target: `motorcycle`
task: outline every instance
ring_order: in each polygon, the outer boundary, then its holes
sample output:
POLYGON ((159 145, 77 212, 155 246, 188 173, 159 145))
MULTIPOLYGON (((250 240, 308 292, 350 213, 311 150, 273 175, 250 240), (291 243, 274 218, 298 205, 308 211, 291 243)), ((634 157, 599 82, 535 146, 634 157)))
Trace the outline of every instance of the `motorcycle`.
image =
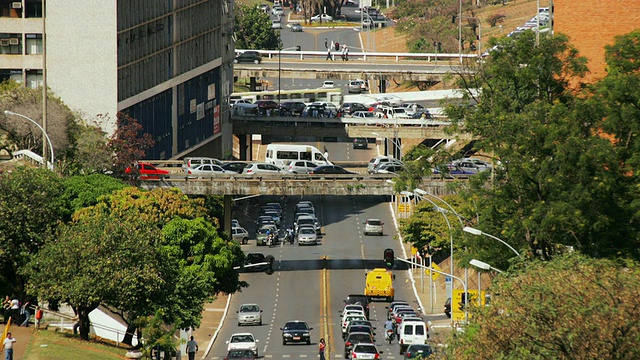
POLYGON ((293 244, 294 242, 294 236, 292 231, 288 231, 285 235, 285 241, 289 241, 290 244, 293 244))
POLYGON ((276 236, 272 234, 267 237, 267 243, 268 247, 275 247, 277 242, 276 236))
POLYGON ((385 334, 385 340, 387 340, 389 344, 391 344, 395 337, 395 331, 392 329, 386 329, 385 334))

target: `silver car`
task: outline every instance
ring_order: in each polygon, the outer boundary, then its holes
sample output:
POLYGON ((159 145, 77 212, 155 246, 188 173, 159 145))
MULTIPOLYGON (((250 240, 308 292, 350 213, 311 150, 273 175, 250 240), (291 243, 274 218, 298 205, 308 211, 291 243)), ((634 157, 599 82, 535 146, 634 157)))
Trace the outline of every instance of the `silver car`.
POLYGON ((282 169, 272 164, 264 163, 252 163, 243 169, 243 174, 247 175, 260 174, 271 174, 276 175, 282 173, 282 169))
POLYGON ((228 172, 218 165, 207 164, 203 164, 192 168, 185 168, 184 170, 186 175, 190 177, 193 175, 196 175, 192 177, 201 176, 210 176, 224 174, 228 172))
POLYGON ((288 169, 288 171, 294 174, 307 174, 312 170, 319 166, 315 163, 308 161, 300 160, 296 160, 298 161, 293 161, 289 164, 288 169))
POLYGON ((364 235, 373 234, 377 234, 381 236, 383 235, 383 227, 384 223, 379 219, 367 219, 364 224, 364 235))
POLYGON ((239 242, 241 244, 246 244, 248 243, 249 235, 247 230, 241 227, 233 227, 231 231, 232 235, 232 239, 239 242))
POLYGON ((238 326, 245 325, 262 325, 262 311, 257 304, 242 304, 237 312, 238 314, 238 326))
POLYGON ((316 245, 318 242, 315 226, 301 226, 298 230, 298 234, 297 238, 298 242, 298 245, 316 245))

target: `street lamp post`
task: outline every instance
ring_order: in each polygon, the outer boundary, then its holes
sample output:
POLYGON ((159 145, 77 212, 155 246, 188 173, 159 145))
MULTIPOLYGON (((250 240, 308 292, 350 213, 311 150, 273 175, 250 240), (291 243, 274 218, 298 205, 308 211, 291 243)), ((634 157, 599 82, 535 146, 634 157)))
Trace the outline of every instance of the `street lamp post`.
POLYGON ((279 30, 278 47, 278 98, 278 104, 281 104, 281 55, 282 47, 283 47, 281 35, 282 30, 281 26, 279 30))
MULTIPOLYGON (((397 158, 398 160, 402 160, 402 154, 401 145, 397 140, 392 138, 392 139, 387 138, 376 132, 372 132, 371 134, 378 137, 383 138, 384 138, 386 142, 390 140, 393 144, 394 146, 393 157, 397 158)), ((387 153, 388 155, 388 150, 387 153)))
MULTIPOLYGON (((51 165, 49 166, 46 162, 46 157, 43 157, 43 160, 45 160, 45 166, 53 170, 54 159, 55 159, 54 155, 54 151, 52 143, 48 135, 42 126, 32 119, 24 115, 7 110, 5 110, 3 114, 17 116, 29 121, 38 127, 43 133, 49 145, 50 149, 51 161, 51 165)), ((43 140, 43 147, 46 147, 46 144, 43 140)))
POLYGON ((483 270, 491 270, 495 271, 499 273, 502 273, 503 271, 494 267, 491 266, 491 265, 476 259, 473 259, 469 261, 470 265, 471 265, 483 270))
POLYGON ((503 240, 490 234, 484 232, 480 230, 470 227, 463 227, 463 231, 478 236, 483 235, 498 241, 505 245, 506 246, 511 250, 521 259, 523 259, 523 256, 510 245, 503 240))

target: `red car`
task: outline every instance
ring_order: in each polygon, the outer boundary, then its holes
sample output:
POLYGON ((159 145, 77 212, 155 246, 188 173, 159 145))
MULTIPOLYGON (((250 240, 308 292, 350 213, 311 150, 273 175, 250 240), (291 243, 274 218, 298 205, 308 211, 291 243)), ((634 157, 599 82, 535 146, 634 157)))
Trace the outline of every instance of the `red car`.
POLYGON ((126 173, 129 174, 139 175, 139 179, 144 180, 157 180, 164 176, 168 175, 169 171, 161 169, 156 168, 155 166, 148 163, 143 163, 139 162, 134 165, 135 170, 131 167, 127 167, 125 170, 126 173))
POLYGON ((257 358, 252 350, 241 350, 237 349, 239 350, 230 350, 224 358, 224 360, 256 360, 257 358))

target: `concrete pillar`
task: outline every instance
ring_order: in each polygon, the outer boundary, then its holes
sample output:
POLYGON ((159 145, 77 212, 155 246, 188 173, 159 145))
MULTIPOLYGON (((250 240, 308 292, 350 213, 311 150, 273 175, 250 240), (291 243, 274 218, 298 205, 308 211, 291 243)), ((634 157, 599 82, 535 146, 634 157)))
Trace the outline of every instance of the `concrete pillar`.
POLYGON ((381 77, 379 81, 379 92, 382 93, 386 93, 386 79, 383 77, 381 77))
POLYGON ((231 228, 232 208, 233 204, 232 197, 231 195, 224 195, 223 198, 223 203, 224 219, 223 228, 226 233, 231 234, 231 228))
POLYGON ((239 150, 240 159, 238 160, 251 160, 252 143, 251 142, 251 134, 245 134, 241 135, 238 135, 239 142, 239 146, 240 152, 239 150))
POLYGON ((249 91, 251 92, 255 92, 256 90, 256 77, 250 77, 250 87, 249 91))

